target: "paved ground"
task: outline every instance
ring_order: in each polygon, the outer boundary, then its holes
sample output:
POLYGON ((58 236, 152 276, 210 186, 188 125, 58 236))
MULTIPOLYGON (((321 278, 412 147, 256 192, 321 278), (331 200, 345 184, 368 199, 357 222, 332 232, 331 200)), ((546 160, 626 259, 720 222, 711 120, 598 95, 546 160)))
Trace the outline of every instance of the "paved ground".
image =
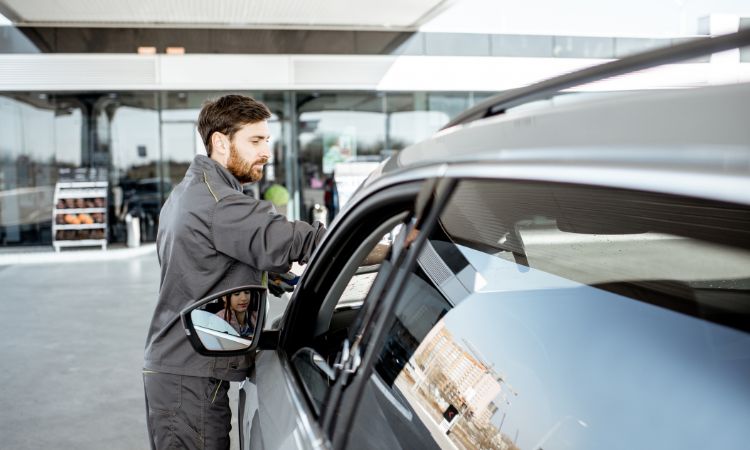
MULTIPOLYGON (((88 449, 147 449, 141 369, 145 336, 158 293, 159 271, 155 253, 129 259, 64 263, 0 266, 0 357, 2 364, 0 375, 0 447, 11 449, 63 448, 88 449)), ((271 300, 272 313, 279 314, 283 307, 280 301, 271 300)))

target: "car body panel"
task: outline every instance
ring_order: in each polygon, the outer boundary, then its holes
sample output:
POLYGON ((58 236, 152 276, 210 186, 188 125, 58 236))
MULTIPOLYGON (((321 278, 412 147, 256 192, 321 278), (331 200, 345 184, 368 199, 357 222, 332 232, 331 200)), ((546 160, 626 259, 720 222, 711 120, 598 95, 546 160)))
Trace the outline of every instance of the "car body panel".
POLYGON ((408 167, 437 161, 450 162, 485 157, 497 160, 537 159, 577 161, 574 152, 578 149, 599 149, 598 159, 608 159, 608 149, 621 148, 635 150, 630 159, 634 162, 643 162, 648 150, 671 147, 686 150, 685 156, 700 165, 713 165, 722 163, 722 158, 706 158, 707 154, 690 150, 708 150, 735 149, 746 151, 750 148, 750 132, 746 118, 750 116, 750 105, 746 100, 750 95, 750 83, 696 89, 661 91, 633 94, 623 94, 536 109, 514 111, 441 131, 431 138, 404 149, 396 155, 399 167, 408 167), (532 153, 529 149, 541 149, 532 153), (691 153, 699 158, 690 158, 691 153))
POLYGON ((250 379, 255 381, 255 385, 244 387, 246 397, 241 422, 251 425, 245 441, 250 440, 254 445, 247 448, 282 449, 296 449, 315 450, 323 447, 324 440, 319 436, 319 432, 310 421, 311 413, 291 373, 289 365, 284 358, 275 350, 262 350, 257 353, 255 368, 250 379), (262 446, 258 447, 259 440, 262 446))

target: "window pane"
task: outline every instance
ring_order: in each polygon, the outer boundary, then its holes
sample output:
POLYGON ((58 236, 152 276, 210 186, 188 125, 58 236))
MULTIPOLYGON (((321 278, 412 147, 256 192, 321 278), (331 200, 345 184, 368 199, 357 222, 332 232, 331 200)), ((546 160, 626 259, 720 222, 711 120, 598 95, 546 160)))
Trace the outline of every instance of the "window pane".
POLYGON ((426 55, 449 56, 490 56, 490 36, 486 34, 462 33, 428 33, 424 35, 426 55))
POLYGON ((79 167, 82 162, 82 118, 81 105, 66 96, 55 97, 44 93, 3 94, 0 98, 0 134, 4 137, 0 142, 0 246, 11 245, 42 245, 51 243, 51 229, 54 188, 58 175, 58 169, 79 167))
MULTIPOLYGON (((508 260, 527 260, 530 266, 580 283, 618 290, 633 283, 655 294, 671 296, 660 301, 665 306, 694 313, 713 320, 735 322, 734 315, 742 310, 729 307, 733 302, 723 301, 716 296, 729 295, 735 289, 747 290, 750 277, 750 210, 744 207, 707 201, 690 201, 674 199, 664 195, 541 185, 520 186, 512 183, 464 182, 451 201, 462 207, 450 209, 441 222, 452 240, 482 250, 491 251, 508 260), (705 291, 713 282, 711 292, 705 291)), ((659 304, 658 298, 643 294, 641 300, 659 304)))
MULTIPOLYGON (((746 63, 750 62, 750 46, 747 46, 740 48, 740 62, 746 63)), ((739 25, 739 30, 742 30, 750 28, 750 16, 745 18, 740 18, 739 25)))
POLYGON ((302 207, 301 215, 308 219, 313 218, 313 209, 316 204, 327 207, 329 222, 344 204, 338 197, 351 195, 349 184, 358 185, 358 183, 348 183, 339 193, 334 178, 335 171, 346 171, 350 178, 359 172, 360 183, 377 163, 386 158, 389 153, 385 147, 386 135, 386 117, 384 113, 384 99, 382 94, 364 93, 311 93, 298 95, 299 133, 301 167, 302 207))
MULTIPOLYGON (((378 232, 376 234, 381 237, 373 244, 374 236, 366 241, 359 252, 363 252, 367 250, 366 255, 356 264, 351 265, 352 269, 356 267, 356 272, 354 273, 341 294, 337 302, 338 307, 345 307, 360 306, 369 292, 371 287, 374 282, 381 264, 388 256, 392 245, 396 237, 404 226, 400 224, 395 226, 389 231, 382 235, 378 232)), ((397 216, 384 223, 388 224, 398 221, 402 216, 397 216)))
MULTIPOLYGON (((111 146, 111 163, 110 182, 112 189, 113 205, 112 237, 118 241, 126 240, 125 219, 127 214, 139 217, 141 241, 155 241, 159 212, 163 198, 163 191, 168 191, 169 187, 162 186, 159 164, 161 158, 160 127, 156 93, 120 93, 102 97, 97 103, 96 107, 99 112, 98 128, 99 150, 106 150, 107 146, 111 146)), ((109 154, 102 152, 106 158, 109 154)))
POLYGON ((439 111, 447 114, 449 118, 453 118, 471 106, 471 95, 467 93, 430 93, 428 96, 428 111, 439 111))
POLYGON ((348 340, 346 345, 360 344, 353 334, 360 328, 366 314, 363 305, 378 277, 382 287, 384 279, 390 273, 392 254, 391 250, 399 234, 404 229, 403 222, 408 213, 404 212, 390 217, 378 224, 381 219, 377 219, 373 224, 363 226, 372 226, 377 228, 361 241, 356 241, 357 247, 353 253, 345 255, 346 263, 326 293, 317 317, 314 334, 316 338, 312 347, 305 347, 295 352, 291 359, 316 414, 320 412, 328 389, 335 380, 331 367, 344 349, 344 341, 348 340))
POLYGON ((515 57, 553 57, 553 36, 514 35, 492 35, 492 56, 515 57))
POLYGON ((419 93, 411 94, 387 94, 387 107, 386 111, 387 117, 388 141, 389 149, 396 151, 400 150, 430 137, 451 119, 447 112, 439 109, 435 110, 430 109, 429 97, 435 94, 419 93))
POLYGON ((612 58, 615 56, 614 47, 614 38, 596 37, 554 36, 554 56, 559 57, 584 58, 612 58))
POLYGON ((623 57, 671 45, 671 41, 668 39, 640 38, 631 38, 614 38, 615 54, 615 58, 623 58, 623 57))
POLYGON ((356 444, 370 448, 562 448, 581 449, 650 447, 699 449, 716 443, 714 430, 721 429, 721 446, 741 447, 750 410, 750 386, 745 382, 750 369, 750 320, 750 208, 646 193, 580 187, 465 180, 456 188, 435 232, 431 235, 403 289, 389 332, 355 419, 355 433, 364 437, 356 444))

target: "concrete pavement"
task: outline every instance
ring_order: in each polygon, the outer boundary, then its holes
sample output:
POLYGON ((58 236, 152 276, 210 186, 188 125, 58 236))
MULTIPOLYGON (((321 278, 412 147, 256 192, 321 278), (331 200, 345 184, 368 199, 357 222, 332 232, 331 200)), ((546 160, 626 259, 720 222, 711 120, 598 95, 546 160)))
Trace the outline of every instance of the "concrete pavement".
MULTIPOLYGON (((0 373, 0 447, 14 449, 59 448, 92 449, 147 449, 145 417, 141 372, 145 337, 157 297, 159 282, 159 266, 154 252, 142 255, 103 261, 73 261, 68 263, 0 265, 0 357, 3 369, 0 373)), ((281 301, 271 299, 271 315, 280 315, 286 305, 281 301)), ((236 385, 231 393, 236 399, 236 385)), ((235 418, 233 433, 237 430, 235 418)))
POLYGON ((152 243, 133 248, 121 246, 110 247, 106 250, 86 248, 74 249, 66 249, 60 252, 55 252, 51 246, 29 247, 13 247, 0 249, 0 265, 39 264, 73 263, 80 262, 103 261, 130 259, 139 256, 155 253, 156 245, 152 243))
POLYGON ((18 449, 51 448, 100 449, 138 449, 147 448, 141 369, 146 332, 157 296, 159 281, 158 265, 154 253, 132 259, 101 262, 0 266, 0 284, 2 291, 0 302, 0 357, 4 363, 0 378, 3 394, 0 398, 0 434, 3 438, 2 447, 18 449))

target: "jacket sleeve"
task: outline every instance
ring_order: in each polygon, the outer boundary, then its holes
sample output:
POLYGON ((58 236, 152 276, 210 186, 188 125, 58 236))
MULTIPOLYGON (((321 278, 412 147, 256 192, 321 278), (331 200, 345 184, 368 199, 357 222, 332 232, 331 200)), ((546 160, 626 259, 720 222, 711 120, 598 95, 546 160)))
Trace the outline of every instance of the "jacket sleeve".
POLYGON ((289 221, 285 216, 275 213, 270 203, 254 199, 244 195, 232 195, 223 198, 217 203, 211 223, 213 239, 216 250, 253 267, 260 270, 276 272, 287 272, 295 260, 305 265, 325 232, 325 228, 318 222, 312 225, 302 221, 289 221))

